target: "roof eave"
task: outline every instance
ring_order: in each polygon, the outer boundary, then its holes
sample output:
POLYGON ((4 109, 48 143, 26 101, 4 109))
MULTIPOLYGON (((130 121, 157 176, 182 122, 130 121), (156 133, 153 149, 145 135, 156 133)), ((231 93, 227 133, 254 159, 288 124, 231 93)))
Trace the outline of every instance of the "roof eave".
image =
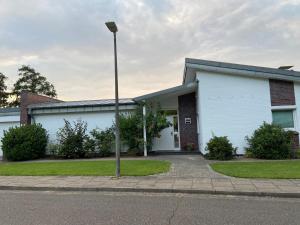
POLYGON ((196 85, 196 84, 192 83, 194 84, 184 85, 176 86, 174 87, 162 90, 148 94, 136 97, 137 98, 133 98, 134 101, 139 102, 145 100, 151 99, 162 95, 173 94, 175 94, 180 91, 193 91, 195 89, 196 85))
MULTIPOLYGON (((67 108, 75 108, 92 107, 97 107, 101 106, 99 107, 106 106, 113 106, 116 104, 98 104, 80 105, 64 106, 36 106, 33 104, 34 105, 30 105, 29 104, 28 109, 47 109, 51 108, 55 109, 62 108, 60 109, 67 108)), ((134 105, 137 103, 133 102, 131 103, 119 103, 120 107, 122 105, 126 106, 124 105, 134 105)))
POLYGON ((194 69, 198 71, 202 71, 219 73, 223 74, 236 75, 252 77, 261 78, 271 79, 275 79, 291 81, 300 82, 300 76, 287 75, 275 73, 267 72, 255 71, 243 69, 227 68, 211 66, 202 65, 187 63, 187 67, 194 69))
POLYGON ((187 58, 185 60, 185 66, 183 83, 187 83, 187 76, 191 73, 193 77, 191 77, 191 82, 194 81, 196 72, 199 71, 203 71, 223 73, 232 74, 239 75, 237 74, 251 76, 263 78, 275 79, 279 79, 300 82, 300 72, 297 71, 285 70, 273 68, 254 66, 238 64, 220 62, 197 59, 187 58))

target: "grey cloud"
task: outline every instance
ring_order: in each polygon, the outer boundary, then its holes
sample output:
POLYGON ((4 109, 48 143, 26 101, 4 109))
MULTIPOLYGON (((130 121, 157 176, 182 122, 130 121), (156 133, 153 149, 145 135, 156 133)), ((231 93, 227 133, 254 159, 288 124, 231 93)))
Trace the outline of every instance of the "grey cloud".
POLYGON ((113 79, 112 34, 107 31, 104 22, 111 19, 116 21, 119 27, 118 40, 119 65, 120 73, 120 92, 122 97, 131 97, 153 91, 177 85, 181 82, 183 69, 184 57, 190 57, 276 67, 280 65, 295 64, 295 69, 300 69, 300 33, 299 29, 300 21, 300 1, 261 0, 244 1, 240 0, 211 0, 202 1, 194 0, 186 1, 176 0, 156 1, 130 0, 125 1, 119 0, 112 1, 92 0, 88 1, 80 0, 61 1, 57 0, 38 0, 19 1, 0 0, 0 38, 0 70, 8 75, 12 83, 16 76, 18 67, 22 64, 31 64, 50 79, 55 85, 61 98, 68 99, 113 98, 113 79))

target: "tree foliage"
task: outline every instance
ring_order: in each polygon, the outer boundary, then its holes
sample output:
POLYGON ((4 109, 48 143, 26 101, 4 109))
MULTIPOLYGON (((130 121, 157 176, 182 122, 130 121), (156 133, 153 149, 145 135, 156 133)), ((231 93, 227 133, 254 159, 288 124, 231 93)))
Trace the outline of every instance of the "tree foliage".
MULTIPOLYGON (((121 140, 128 146, 130 150, 140 152, 143 148, 143 105, 139 104, 134 112, 126 114, 120 114, 120 128, 121 140)), ((152 149, 152 142, 155 137, 160 137, 160 131, 172 125, 167 119, 164 111, 160 110, 161 107, 148 103, 144 106, 146 106, 146 125, 147 145, 147 149, 150 150, 152 149)))
POLYGON ((7 77, 2 73, 0 73, 0 106, 1 108, 9 106, 8 105, 8 98, 9 94, 7 92, 7 87, 5 83, 5 82, 7 79, 7 77))
POLYGON ((19 74, 19 78, 14 85, 12 93, 15 97, 16 99, 10 104, 13 106, 18 106, 20 103, 20 97, 21 91, 26 90, 31 92, 32 93, 45 95, 51 97, 55 97, 57 96, 56 91, 53 85, 43 76, 38 72, 35 71, 35 69, 29 66, 23 65, 22 67, 18 69, 19 74))

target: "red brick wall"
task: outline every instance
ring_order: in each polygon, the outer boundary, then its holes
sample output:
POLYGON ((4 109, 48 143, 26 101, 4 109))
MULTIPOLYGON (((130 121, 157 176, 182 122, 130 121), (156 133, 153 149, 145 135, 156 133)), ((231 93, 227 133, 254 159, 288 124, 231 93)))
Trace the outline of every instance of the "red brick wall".
POLYGON ((27 110, 28 105, 39 103, 52 102, 61 102, 60 100, 52 98, 45 96, 34 94, 27 91, 23 91, 21 92, 20 103, 20 123, 23 124, 30 124, 31 122, 30 116, 28 114, 28 108, 27 110))
POLYGON ((192 144, 196 148, 193 150, 198 150, 198 146, 197 127, 196 106, 196 100, 195 93, 189 93, 191 94, 186 94, 178 97, 179 119, 180 142, 181 148, 182 150, 186 150, 187 143, 188 144, 192 144), (185 118, 191 118, 191 124, 185 124, 185 118))
POLYGON ((269 82, 270 87, 271 103, 272 106, 291 105, 295 105, 295 101, 294 86, 293 82, 278 80, 274 80, 270 79, 269 82))

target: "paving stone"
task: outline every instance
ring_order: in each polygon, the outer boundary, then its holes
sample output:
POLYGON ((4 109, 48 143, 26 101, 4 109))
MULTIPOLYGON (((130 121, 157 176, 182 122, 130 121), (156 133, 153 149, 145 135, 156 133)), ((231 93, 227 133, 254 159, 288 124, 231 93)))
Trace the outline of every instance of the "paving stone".
POLYGON ((193 178, 193 183, 197 183, 202 184, 210 183, 213 181, 209 178, 195 178, 194 180, 193 178))
POLYGON ((300 179, 290 179, 288 180, 296 184, 300 184, 300 179))
POLYGON ((190 189, 197 190, 211 190, 211 191, 215 189, 211 186, 192 186, 192 188, 190 189))
POLYGON ((229 178, 212 178, 210 179, 214 182, 231 182, 231 179, 229 178))
POLYGON ((256 182, 252 182, 255 186, 257 188, 276 188, 276 186, 271 182, 267 182, 263 183, 263 182, 258 183, 256 182))
POLYGON ((214 187, 213 189, 217 191, 235 191, 234 187, 214 187))
POLYGON ((211 185, 206 184, 208 185, 197 185, 193 184, 192 187, 192 189, 200 189, 198 190, 206 189, 204 190, 209 189, 213 189, 213 186, 211 185))
POLYGON ((230 182, 219 182, 213 181, 212 184, 214 187, 233 187, 233 184, 230 182))
POLYGON ((231 183, 235 184, 248 185, 252 185, 252 182, 250 180, 246 179, 231 179, 231 183))
POLYGON ((300 187, 298 186, 279 186, 281 185, 277 186, 280 190, 280 191, 287 192, 292 192, 299 193, 300 191, 300 187))
POLYGON ((289 186, 294 186, 295 185, 292 181, 288 180, 272 180, 272 182, 274 185, 289 186))

